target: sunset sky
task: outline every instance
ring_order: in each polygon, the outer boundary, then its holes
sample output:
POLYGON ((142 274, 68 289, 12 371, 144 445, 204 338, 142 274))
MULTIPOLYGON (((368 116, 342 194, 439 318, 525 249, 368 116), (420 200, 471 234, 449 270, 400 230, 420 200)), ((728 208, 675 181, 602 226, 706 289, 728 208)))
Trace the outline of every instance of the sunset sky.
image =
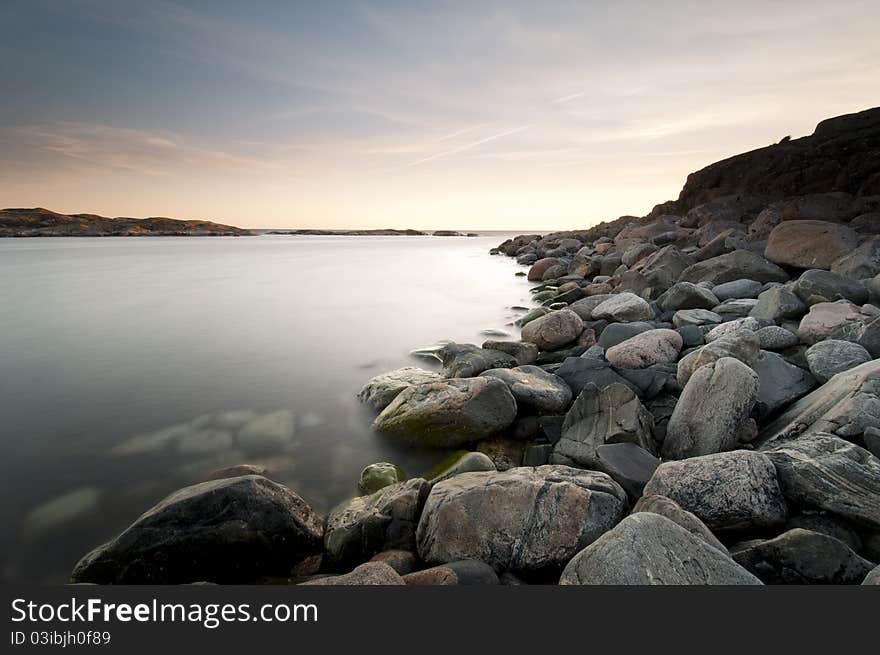
POLYGON ((793 136, 809 135, 820 119, 880 105, 880 1, 684 2, 413 2, 224 2, 8 0, 0 4, 0 83, 0 205, 130 216, 160 215, 214 220, 249 227, 527 229, 579 228, 624 214, 643 215, 656 203, 676 197, 687 174, 721 158, 793 136))

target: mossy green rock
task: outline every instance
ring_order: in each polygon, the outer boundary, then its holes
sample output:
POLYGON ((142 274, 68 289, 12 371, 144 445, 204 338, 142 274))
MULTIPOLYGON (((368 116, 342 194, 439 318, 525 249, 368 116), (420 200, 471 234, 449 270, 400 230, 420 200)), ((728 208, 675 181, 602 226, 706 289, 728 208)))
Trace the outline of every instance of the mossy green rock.
POLYGON ((424 447, 450 448, 483 439, 499 432, 510 425, 516 417, 517 407, 513 396, 501 379, 478 377, 451 379, 414 386, 403 391, 378 415, 373 424, 374 429, 380 432, 401 437, 424 447))
POLYGON ((404 481, 406 477, 402 470, 393 463, 385 462, 380 462, 371 464, 364 468, 361 474, 358 486, 359 490, 365 494, 370 494, 390 485, 404 481))

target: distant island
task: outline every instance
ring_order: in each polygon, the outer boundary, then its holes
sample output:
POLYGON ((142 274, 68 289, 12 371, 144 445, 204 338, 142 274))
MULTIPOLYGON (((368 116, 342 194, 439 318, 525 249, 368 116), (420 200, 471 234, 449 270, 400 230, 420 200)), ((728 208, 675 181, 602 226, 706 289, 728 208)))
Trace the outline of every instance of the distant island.
POLYGON ((122 217, 110 218, 92 214, 78 214, 66 215, 42 208, 11 208, 0 210, 0 237, 59 237, 84 236, 88 237, 105 236, 246 236, 255 234, 250 230, 203 220, 182 220, 163 217, 133 218, 122 217))
POLYGON ((139 236, 255 236, 263 234, 301 236, 408 236, 475 237, 477 233, 446 230, 427 231, 388 229, 349 230, 300 229, 283 230, 248 229, 202 220, 186 220, 163 217, 134 218, 122 217, 110 218, 92 214, 63 214, 43 208, 9 208, 0 210, 0 237, 68 237, 139 236))
POLYGON ((393 229, 340 230, 308 229, 293 229, 291 230, 274 230, 266 231, 265 234, 296 236, 422 236, 477 237, 477 233, 470 232, 466 233, 449 230, 421 231, 410 229, 403 230, 393 229))

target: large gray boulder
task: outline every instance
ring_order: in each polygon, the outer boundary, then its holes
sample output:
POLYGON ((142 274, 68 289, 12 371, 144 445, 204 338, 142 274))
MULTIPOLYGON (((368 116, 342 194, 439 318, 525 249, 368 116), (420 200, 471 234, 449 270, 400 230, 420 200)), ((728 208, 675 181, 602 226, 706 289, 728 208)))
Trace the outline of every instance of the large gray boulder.
POLYGON ((106 584, 179 584, 200 581, 231 584, 253 582, 262 577, 313 573, 321 562, 323 521, 297 494, 282 485, 257 475, 247 475, 201 483, 176 491, 146 512, 116 538, 90 552, 77 563, 71 576, 72 582, 106 584))
POLYGON ((671 520, 712 547, 729 556, 728 550, 697 516, 681 507, 669 497, 653 494, 640 497, 632 509, 632 513, 649 512, 661 515, 671 520))
POLYGON ((442 376, 446 378, 468 378, 477 376, 485 370, 517 366, 518 362, 514 356, 497 350, 485 349, 472 344, 465 344, 449 343, 439 350, 438 355, 443 365, 442 376))
POLYGON ((723 358, 734 358, 751 368, 755 366, 760 355, 759 339, 754 332, 747 330, 742 330, 726 334, 689 353, 678 362, 677 369, 677 379, 680 386, 685 389, 691 377, 700 367, 714 363, 723 358))
POLYGON ((771 539, 751 541, 733 547, 731 553, 734 560, 750 571, 766 584, 860 584, 874 564, 861 557, 842 541, 833 537, 806 529, 794 528, 771 539))
POLYGON ((377 411, 381 411, 402 391, 411 386, 440 380, 442 376, 438 373, 415 367, 403 367, 371 378, 358 394, 358 398, 363 402, 371 406, 377 411))
POLYGON ((580 335, 584 328, 583 320, 573 311, 569 309, 561 309, 535 319, 524 326, 521 335, 523 341, 534 343, 540 350, 555 350, 576 340, 580 335))
POLYGON ((768 289, 760 294, 754 307, 750 311, 749 315, 756 318, 761 318, 779 322, 785 319, 799 318, 807 311, 807 307, 797 295, 785 287, 779 286, 768 289))
POLYGON ((531 572, 560 566, 616 524, 624 514, 627 502, 625 491, 606 474, 560 466, 547 465, 534 468, 516 468, 500 473, 465 473, 434 485, 425 504, 417 532, 418 553, 427 564, 439 564, 465 559, 478 559, 500 570, 531 572))
POLYGON ((663 462, 644 489, 644 495, 657 494, 667 496, 699 518, 712 530, 744 530, 779 527, 786 519, 787 510, 774 465, 766 455, 751 451, 739 450, 676 461, 663 462))
POLYGON ((750 251, 744 250, 735 251, 705 260, 692 265, 685 269, 679 277, 680 281, 696 282, 707 281, 715 285, 745 278, 763 283, 770 282, 786 282, 789 278, 787 273, 777 265, 750 251))
POLYGON ((868 300, 868 292, 864 284, 859 280, 844 276, 837 273, 819 269, 812 269, 804 272, 792 285, 793 292, 807 305, 813 305, 820 302, 833 302, 839 300, 847 300, 860 305, 868 300))
POLYGON ((572 392, 566 383, 559 377, 537 366, 522 366, 517 368, 494 369, 483 372, 480 376, 498 378, 506 384, 517 402, 518 406, 530 408, 540 414, 559 414, 566 411, 572 401, 572 392))
POLYGON ((649 512, 641 512, 630 515, 575 556, 566 566, 560 579, 560 585, 759 585, 760 581, 728 556, 664 516, 649 512))
POLYGON ((871 356, 866 349, 857 343, 833 339, 817 342, 805 351, 805 357, 811 372, 816 379, 823 383, 831 379, 834 375, 854 368, 871 360, 871 356))
POLYGON ((880 428, 880 360, 873 360, 848 371, 837 375, 820 387, 796 402, 775 419, 764 427, 758 436, 757 443, 770 447, 802 435, 808 435, 822 432, 829 433, 848 439, 857 439, 863 436, 867 428, 880 428))
POLYGON ((641 369, 655 364, 675 362, 683 345, 682 336, 674 330, 666 329, 653 329, 641 333, 607 349, 604 355, 607 361, 618 368, 641 369))
POLYGON ((820 509, 874 530, 880 530, 880 459, 861 447, 829 434, 820 433, 799 437, 763 451, 776 468, 781 486, 786 498, 803 507, 820 509))
POLYGON ((683 309, 711 309, 721 302, 713 292, 706 288, 689 282, 679 282, 672 286, 657 299, 657 304, 662 311, 675 311, 683 309))
POLYGON ((422 507, 429 491, 429 482, 419 477, 410 480, 385 487, 370 495, 353 498, 337 506, 328 516, 324 536, 324 543, 330 567, 345 569, 365 561, 383 550, 415 550, 415 530, 422 507))
POLYGON ((675 283, 684 270, 693 263, 693 259, 683 253, 673 245, 669 245, 652 254, 633 265, 630 269, 622 274, 617 290, 632 292, 646 298, 655 299, 675 283))
POLYGON ((514 421, 517 411, 516 403, 506 384, 500 380, 488 377, 453 379, 419 385, 405 389, 378 415, 372 426, 378 431, 398 436, 428 447, 452 447, 485 438, 503 430, 514 421))
POLYGON ((742 299, 757 298, 761 292, 763 287, 762 283, 755 280, 743 279, 739 279, 717 285, 712 288, 713 294, 722 302, 733 299, 742 299))
POLYGON ((662 449, 664 459, 680 459, 720 452, 734 448, 744 435, 758 394, 759 378, 753 370, 738 360, 730 357, 724 357, 715 362, 702 366, 695 371, 688 381, 669 421, 662 449))
POLYGON ((550 463, 592 468, 598 464, 597 449, 604 444, 623 443, 633 443, 653 454, 657 453, 652 434, 653 418, 630 387, 619 384, 613 384, 600 389, 595 384, 587 384, 576 399, 564 420, 560 439, 556 442, 550 455, 550 463))
POLYGON ((803 268, 830 269, 835 261, 854 250, 858 244, 858 235, 856 231, 843 224, 814 220, 790 220, 782 222, 773 229, 769 236, 764 255, 769 260, 775 263, 803 268))
POLYGON ((648 302, 633 293, 624 292, 618 294, 614 294, 592 310, 593 319, 603 319, 615 322, 631 322, 652 320, 654 313, 648 302))
POLYGON ((782 407, 802 397, 818 385, 816 380, 810 372, 792 364, 776 353, 761 350, 760 356, 752 368, 757 373, 759 380, 759 387, 757 399, 762 409, 762 417, 770 414, 782 407))
POLYGON ((870 278, 880 273, 880 237, 872 236, 864 241, 853 251, 842 256, 832 264, 831 271, 850 278, 859 279, 870 278))

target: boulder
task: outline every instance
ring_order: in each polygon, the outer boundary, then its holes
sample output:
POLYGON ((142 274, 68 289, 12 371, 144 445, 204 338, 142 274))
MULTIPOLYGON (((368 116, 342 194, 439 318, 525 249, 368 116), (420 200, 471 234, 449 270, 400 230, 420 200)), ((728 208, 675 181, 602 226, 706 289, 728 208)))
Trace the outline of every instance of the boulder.
POLYGON ((610 323, 602 330, 597 343, 604 348, 608 349, 644 332, 655 329, 654 323, 640 321, 631 323, 610 323))
POLYGON ((405 550, 387 550, 376 554, 369 560, 372 562, 382 562, 387 564, 399 574, 403 576, 415 570, 418 566, 418 558, 414 552, 405 550))
POLYGON ((654 318, 654 313, 648 302, 632 293, 624 292, 612 296, 601 303, 591 312, 594 319, 604 319, 614 322, 625 322, 646 321, 654 318))
POLYGON ((855 305, 845 300, 839 300, 834 302, 821 302, 811 306, 809 312, 801 321, 798 328, 798 337, 807 344, 813 344, 828 338, 837 329, 848 323, 863 322, 873 318, 855 305))
POLYGON ((723 321, 729 321, 747 317, 758 303, 757 299, 731 299, 716 306, 711 310, 720 317, 723 321))
POLYGON ((640 393, 638 387, 612 369, 609 363, 601 358, 583 357, 568 357, 555 372, 570 388, 575 399, 587 385, 592 384, 601 389, 613 384, 621 384, 630 388, 636 393, 640 393))
POLYGON ((758 339, 754 332, 745 330, 728 334, 715 340, 696 350, 689 353, 678 362, 677 369, 677 381, 684 390, 694 372, 701 367, 715 362, 726 357, 731 357, 738 360, 751 368, 757 363, 760 351, 758 339))
POLYGON ((497 378, 506 384, 520 408, 530 408, 540 414, 558 414, 566 411, 572 400, 571 390, 561 378, 537 366, 522 366, 514 368, 494 369, 483 372, 480 376, 497 378))
POLYGON ((836 374, 849 370, 873 359, 865 348, 854 342, 830 339, 816 343, 806 350, 805 356, 811 372, 819 382, 824 383, 836 374))
POLYGON ((791 502, 803 507, 823 510, 873 530, 880 530, 880 460, 868 451, 838 437, 825 433, 818 433, 796 438, 764 450, 765 454, 775 466, 785 497, 791 502))
POLYGON ((880 586, 880 564, 871 570, 863 580, 862 585, 871 586, 880 586))
POLYGON ((795 346, 799 343, 799 339, 796 334, 779 326, 774 325, 761 328, 755 332, 761 349, 774 351, 781 350, 795 346))
POLYGON ((606 473, 623 488, 631 499, 638 499, 642 494, 643 488, 660 464, 660 460, 635 443, 625 442, 599 445, 596 449, 596 453, 594 469, 606 473))
POLYGON ((706 288, 689 282, 678 282, 657 298, 657 303, 662 311, 674 311, 684 309, 710 309, 719 304, 720 301, 713 292, 706 288))
POLYGON ((787 319, 800 318, 808 309, 797 295, 783 286, 770 288, 759 295, 757 302, 748 315, 753 317, 766 319, 777 322, 787 319))
POLYGON ((657 449, 652 437, 653 418, 630 388, 620 384, 613 384, 600 389, 591 383, 585 386, 566 415, 562 428, 560 439, 556 442, 550 455, 550 464, 563 464, 594 469, 598 464, 597 450, 602 444, 633 443, 656 455, 657 449))
POLYGON ((848 300, 856 304, 862 304, 868 300, 868 292, 865 286, 861 281, 847 277, 831 271, 812 269, 804 272, 792 285, 792 290, 806 305, 813 305, 820 302, 832 302, 838 300, 848 300))
POLYGON ((737 250, 699 262, 688 267, 681 274, 678 280, 692 282, 708 281, 714 285, 741 279, 751 279, 762 283, 771 282, 784 282, 789 279, 788 274, 777 265, 750 251, 742 250, 737 250))
POLYGON ((662 448, 663 458, 680 459, 720 452, 734 448, 741 438, 758 395, 758 375, 750 368, 738 360, 730 357, 724 357, 714 362, 697 368, 688 380, 669 422, 662 448))
POLYGON ((499 351, 506 353, 514 357, 520 366, 534 364, 538 356, 539 350, 535 344, 526 342, 487 341, 482 344, 483 349, 499 351))
POLYGON ((705 338, 706 344, 731 334, 739 332, 748 331, 755 332, 761 328, 772 324, 769 320, 747 316, 728 321, 711 329, 706 333, 705 338))
POLYGON ((440 380, 441 376, 438 373, 415 367, 403 367, 371 378, 358 394, 359 400, 370 405, 377 412, 382 410, 402 391, 411 386, 440 380))
POLYGON ((676 246, 669 245, 652 254, 638 262, 620 276, 620 282, 616 290, 632 292, 647 298, 655 299, 675 283, 683 271, 693 263, 693 259, 682 253, 676 246))
POLYGON ((874 565, 858 555, 843 542, 835 538, 805 529, 795 528, 771 539, 746 542, 738 547, 734 547, 731 552, 733 559, 759 578, 766 584, 860 584, 874 565))
POLYGON ((759 585, 760 581, 728 556, 662 515, 649 512, 633 513, 580 552, 567 564, 560 579, 561 585, 759 585))
POLYGON ((747 530, 778 527, 785 523, 787 510, 774 465, 766 454, 751 451, 739 450, 662 463, 644 489, 644 495, 657 494, 667 496, 702 520, 712 530, 747 530))
POLYGON ((643 242, 641 243, 635 243, 627 248, 623 254, 621 261, 626 266, 631 268, 635 264, 658 250, 657 246, 651 243, 643 242))
POLYGON ((596 294, 576 301, 569 306, 569 309, 577 313, 580 318, 585 321, 592 321, 592 311, 603 302, 612 296, 612 294, 596 294))
POLYGON ((831 265, 831 271, 850 278, 861 279, 875 277, 880 271, 880 237, 874 236, 867 239, 853 251, 843 255, 831 265))
POLYGON ((769 415, 782 407, 804 396, 817 386, 816 379, 807 371, 788 362, 781 356, 773 352, 761 351, 760 355, 752 369, 757 373, 759 381, 759 387, 757 399, 762 408, 761 415, 769 415))
POLYGON ((873 360, 846 372, 839 374, 814 391, 792 405, 782 414, 762 429, 757 442, 768 446, 784 442, 799 436, 827 432, 849 439, 858 439, 869 427, 880 428, 880 360, 873 360))
POLYGON ((858 242, 858 235, 856 231, 843 224, 814 220, 786 220, 777 225, 769 235, 764 255, 771 262, 807 269, 815 268, 828 270, 836 260, 856 249, 858 242))
POLYGON ((428 447, 452 447, 485 438, 503 430, 514 421, 517 411, 516 403, 506 384, 500 380, 486 377, 452 379, 415 386, 403 390, 378 416, 373 423, 374 430, 405 438, 428 447))
POLYGON ((880 318, 875 318, 864 323, 860 322, 850 322, 836 328, 830 335, 830 339, 839 339, 853 342, 858 344, 864 348, 871 354, 872 358, 880 357, 880 318))
POLYGON ((755 280, 743 279, 738 279, 713 286, 712 293, 722 302, 733 299, 742 299, 757 298, 763 288, 763 284, 755 280))
POLYGON ((703 309, 692 309, 688 310, 680 310, 675 312, 672 321, 675 327, 682 327, 686 325, 693 325, 700 326, 721 323, 723 319, 721 316, 711 311, 703 309))
POLYGON ((335 568, 345 569, 359 562, 365 561, 381 551, 393 549, 414 550, 416 526, 421 509, 429 490, 429 483, 420 477, 408 481, 391 485, 367 496, 356 497, 337 506, 328 516, 324 536, 324 543, 329 565, 335 568))
POLYGON ((682 337, 677 331, 666 329, 653 329, 641 333, 607 349, 605 355, 608 362, 617 368, 638 369, 645 368, 654 364, 676 362, 682 347, 682 337))
POLYGON ((658 514, 669 519, 723 554, 729 555, 728 550, 696 515, 682 508, 673 500, 665 496, 655 494, 640 497, 632 509, 632 513, 647 512, 658 514))
POLYGON ((359 490, 365 494, 371 494, 383 488, 396 483, 404 481, 406 477, 401 469, 397 466, 388 462, 380 462, 368 465, 362 470, 358 484, 359 490))
POLYGON ((484 349, 471 344, 448 343, 437 353, 443 365, 442 377, 447 378, 467 378, 474 377, 486 370, 492 369, 512 367, 518 364, 517 360, 511 355, 502 351, 484 349))
POLYGON ((300 497, 288 488, 257 475, 247 475, 201 483, 176 491, 143 514, 120 535, 89 553, 76 564, 70 580, 76 583, 118 584, 179 584, 201 581, 229 584, 253 582, 262 577, 313 573, 319 565, 322 551, 323 521, 300 497))
POLYGON ((466 473, 436 484, 427 499, 417 531, 418 553, 427 564, 439 564, 465 559, 478 559, 498 569, 516 572, 534 572, 562 565, 621 519, 627 503, 625 491, 605 473, 549 465, 533 468, 516 468, 500 473, 466 473))
POLYGON ((541 281, 546 271, 552 267, 560 264, 560 260, 556 258, 544 258, 536 261, 531 267, 526 278, 530 281, 541 281))
POLYGON ((400 586, 405 584, 403 578, 390 566, 384 562, 368 562, 360 565, 350 572, 342 575, 331 575, 317 578, 301 583, 301 585, 324 586, 400 586))
POLYGON ((554 350, 574 341, 580 336, 584 328, 584 322, 575 312, 569 309, 563 309, 551 312, 530 322, 523 327, 521 337, 523 341, 534 343, 541 350, 554 350))

